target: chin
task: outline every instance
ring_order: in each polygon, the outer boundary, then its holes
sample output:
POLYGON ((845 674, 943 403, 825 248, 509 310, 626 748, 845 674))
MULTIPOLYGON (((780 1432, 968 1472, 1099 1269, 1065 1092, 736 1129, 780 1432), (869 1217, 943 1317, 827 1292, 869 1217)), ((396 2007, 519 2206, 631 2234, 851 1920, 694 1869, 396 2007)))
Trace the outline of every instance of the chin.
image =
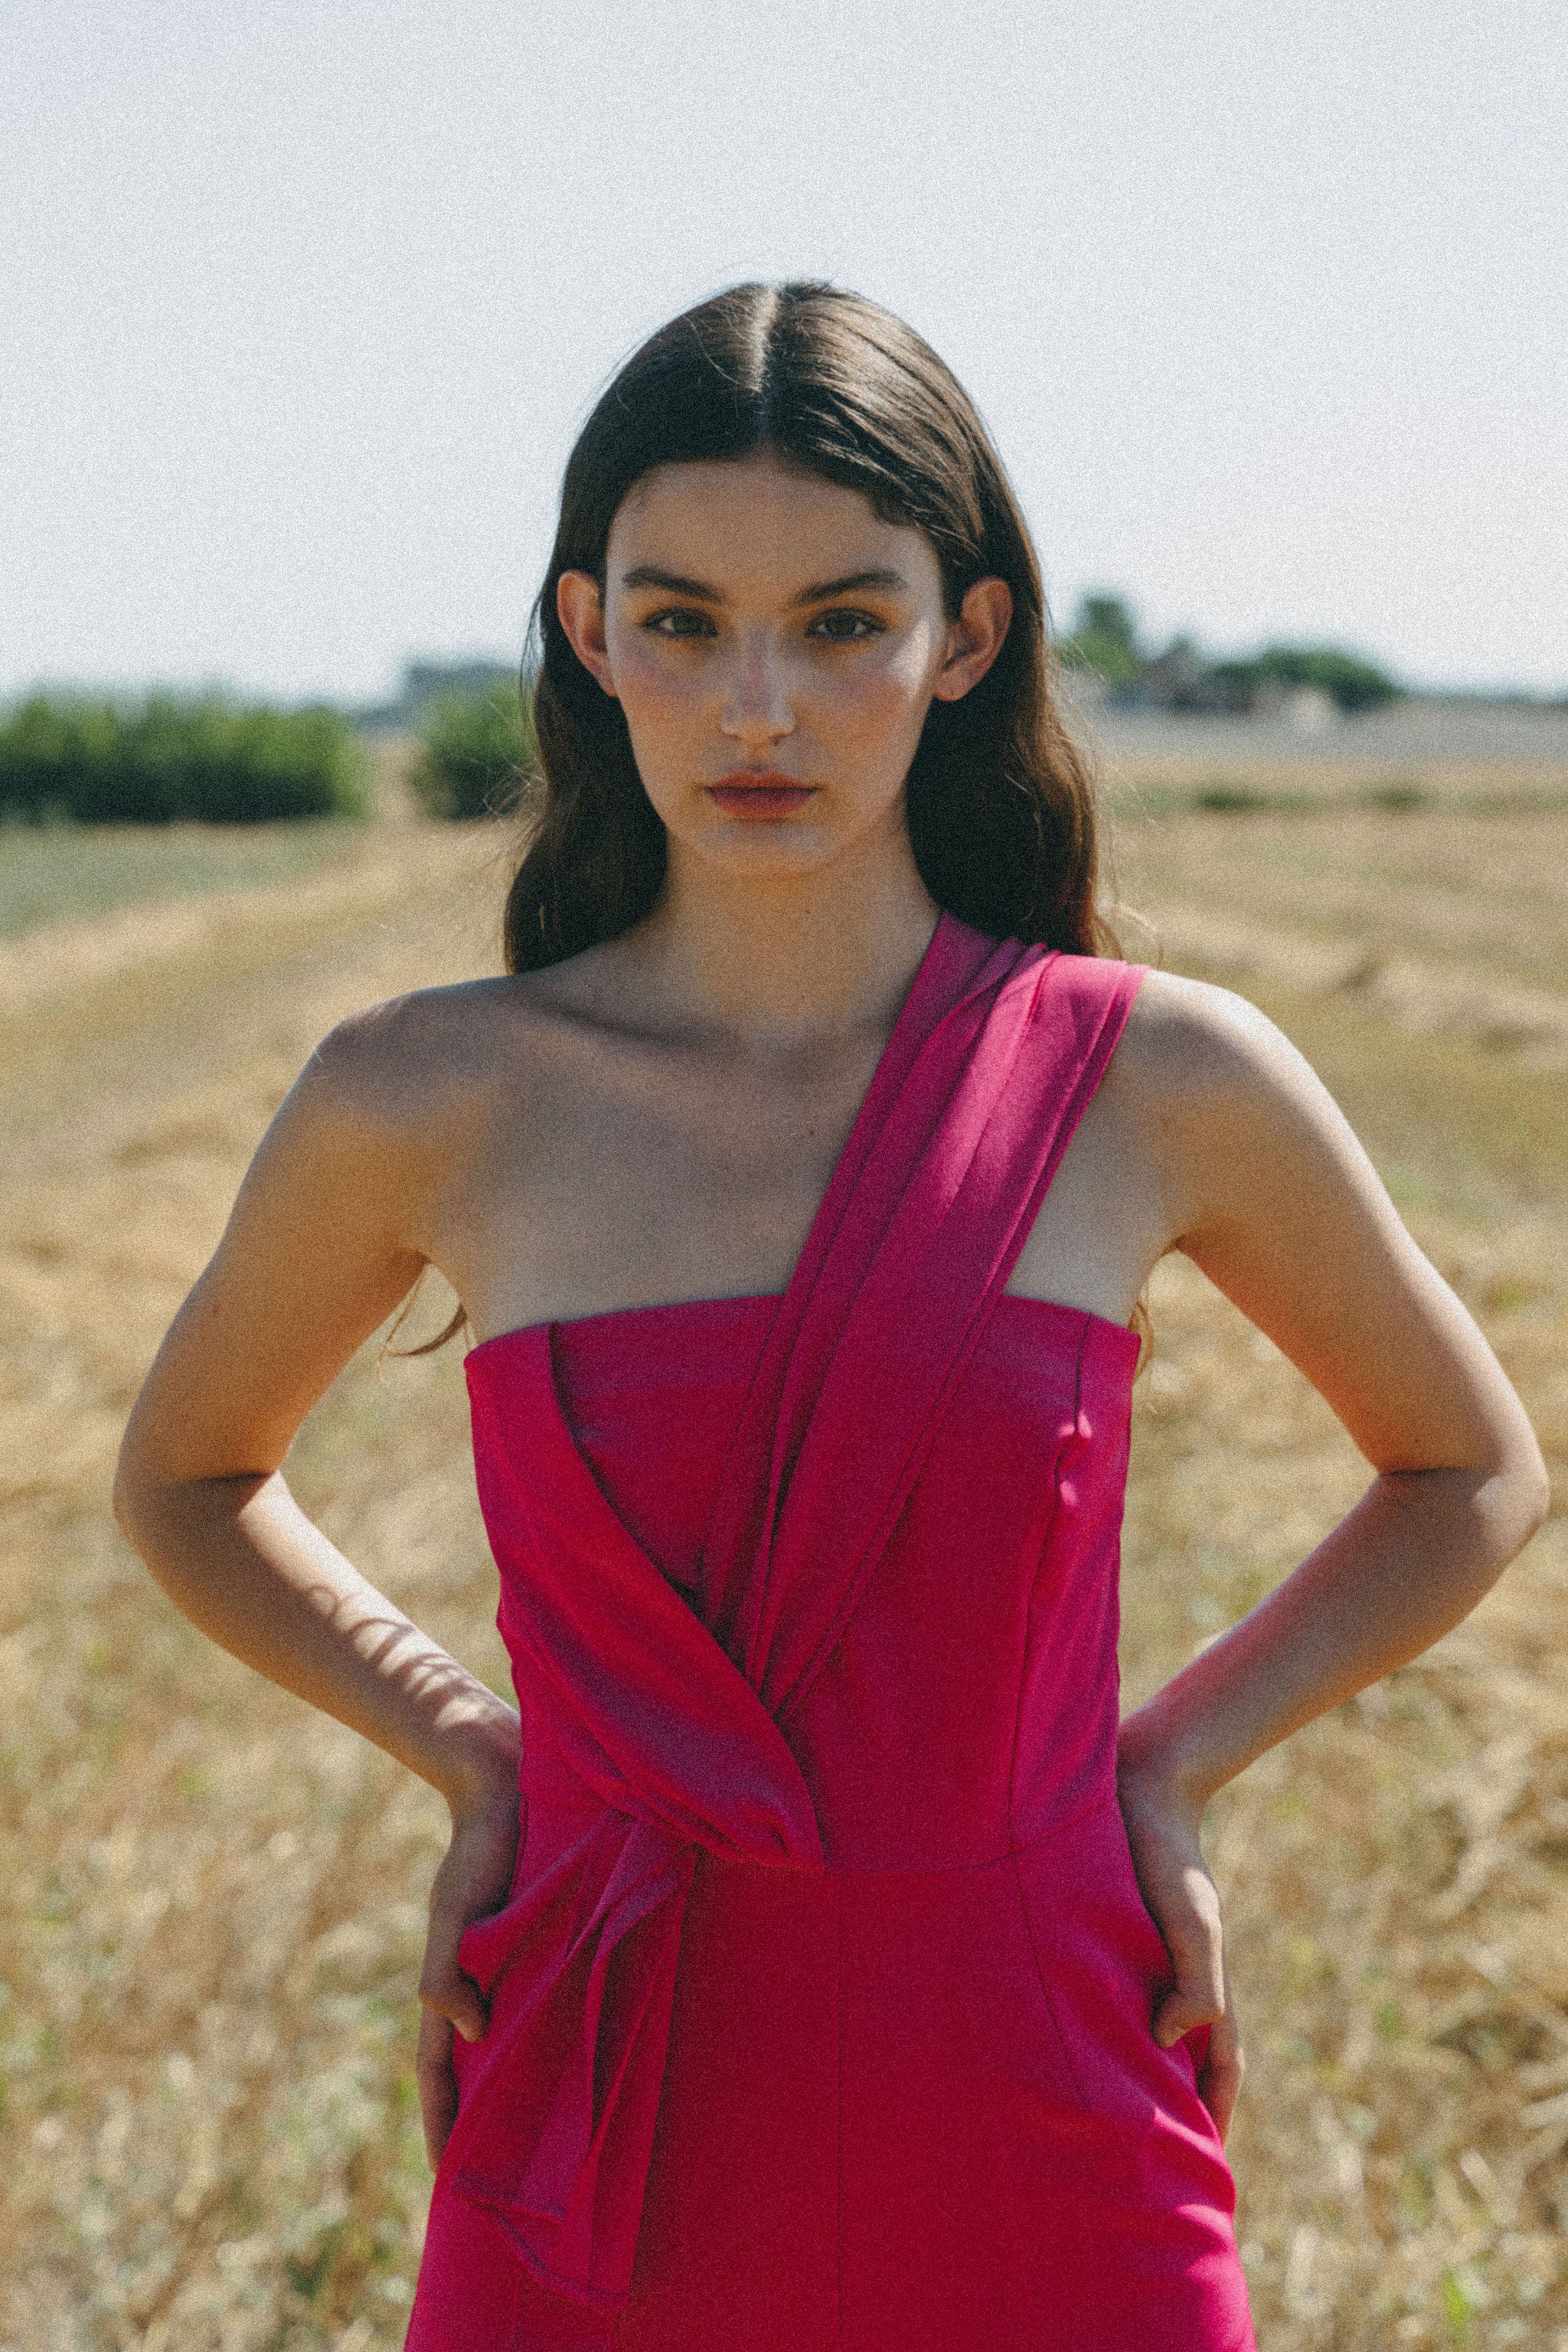
POLYGON ((683 840, 687 853, 706 864, 720 865, 730 870, 777 873, 782 870, 807 871, 825 863, 841 845, 818 825, 800 820, 733 819, 700 829, 683 840))
POLYGON ((761 881, 812 874, 831 862, 832 847, 818 841, 811 845, 775 843, 725 845, 718 850, 705 846, 696 854, 709 869, 741 877, 753 877, 761 881))

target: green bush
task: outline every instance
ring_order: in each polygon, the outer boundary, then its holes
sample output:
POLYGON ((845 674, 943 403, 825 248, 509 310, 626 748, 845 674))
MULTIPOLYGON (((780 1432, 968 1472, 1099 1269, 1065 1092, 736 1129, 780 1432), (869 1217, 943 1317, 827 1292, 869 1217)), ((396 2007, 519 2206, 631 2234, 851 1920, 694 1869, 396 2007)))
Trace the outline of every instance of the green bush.
POLYGON ((447 696, 433 707, 410 779, 416 795, 428 813, 444 818, 468 819, 503 814, 515 806, 537 769, 537 753, 530 704, 514 688, 492 693, 447 696))
POLYGON ((1070 667, 1092 669, 1112 690, 1136 685, 1144 659, 1138 645, 1136 627, 1130 609, 1121 597, 1092 594, 1082 599, 1074 630, 1060 645, 1061 659, 1070 667))
POLYGON ((1401 688, 1391 676, 1360 657, 1331 647, 1295 647, 1272 646, 1248 666, 1260 684, 1286 688, 1314 688, 1328 695, 1343 712, 1357 712, 1380 707, 1401 698, 1401 688))
POLYGON ((1228 814, 1250 814, 1266 808, 1270 805, 1268 795, 1253 787, 1225 782, 1217 782, 1201 788, 1194 793, 1194 805, 1205 812, 1228 814))
POLYGON ((241 824, 304 817, 363 815, 368 804, 365 762, 358 740, 343 718, 325 708, 286 713, 260 708, 237 709, 213 698, 191 702, 154 696, 136 709, 79 699, 37 696, 0 722, 0 814, 39 820, 55 816, 92 824, 204 822, 241 824))

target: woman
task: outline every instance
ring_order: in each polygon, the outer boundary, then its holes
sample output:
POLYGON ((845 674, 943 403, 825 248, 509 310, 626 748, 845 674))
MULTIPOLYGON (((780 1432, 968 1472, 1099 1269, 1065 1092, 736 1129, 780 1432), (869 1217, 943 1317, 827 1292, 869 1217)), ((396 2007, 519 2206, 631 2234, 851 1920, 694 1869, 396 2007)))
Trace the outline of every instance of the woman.
POLYGON ((1251 2343, 1222 2146, 1242 2065, 1199 1829, 1207 1797, 1267 1748, 1430 1643, 1477 1601, 1539 1522, 1544 1473, 1521 1411, 1479 1331, 1409 1239, 1335 1107, 1282 1036, 1227 992, 1117 962, 1097 916, 1091 794, 1050 700, 1040 581, 1026 530, 974 409, 932 352, 874 305, 810 284, 733 289, 655 335, 605 393, 574 451, 539 617, 542 814, 507 907, 508 975, 372 1007, 325 1040, 265 1138, 218 1252, 174 1322, 132 1418, 118 1494, 122 1523, 177 1604, 229 1650, 372 1738, 447 1795, 454 1832, 433 1893, 418 2072, 437 2186, 410 2344, 419 2352, 616 2351, 1228 2352, 1251 2343), (1292 1577, 1117 1730, 1114 1584, 1138 1299, 1171 1248, 1189 1255, 1321 1389, 1373 1466, 1369 1493, 1292 1577), (521 1720, 361 1580, 292 1504, 279 1470, 304 1412, 430 1264, 465 1302, 479 1486, 498 1561, 521 1720))

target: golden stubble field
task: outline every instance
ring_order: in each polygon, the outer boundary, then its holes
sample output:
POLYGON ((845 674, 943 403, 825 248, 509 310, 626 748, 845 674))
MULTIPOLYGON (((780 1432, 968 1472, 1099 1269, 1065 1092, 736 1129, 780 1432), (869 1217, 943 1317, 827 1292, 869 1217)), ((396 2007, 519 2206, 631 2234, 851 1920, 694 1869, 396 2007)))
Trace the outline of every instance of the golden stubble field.
MULTIPOLYGON (((0 2181, 0 2352, 369 2352, 402 2342, 426 2188, 410 2075, 425 1887, 443 1839, 441 1802, 384 1759, 209 1648, 161 1599, 112 1528, 106 1496, 120 1425, 158 1335, 210 1249, 259 1129, 317 1037, 342 1011, 394 991, 490 968, 507 844, 493 832, 403 824, 325 841, 309 871, 180 893, 72 908, 68 874, 44 926, 0 945, 0 1503, 4 1556, 0 2065, 8 2160, 0 2181)), ((1568 2352, 1568 1706, 1563 1683, 1568 1567, 1561 1486, 1568 1449, 1568 798, 1445 788, 1416 806, 1384 806, 1327 772, 1316 804, 1202 810, 1182 777, 1119 791, 1121 892, 1156 923, 1164 960, 1253 995, 1313 1057, 1357 1124, 1418 1236, 1482 1320, 1535 1413, 1559 1481, 1558 1515, 1477 1615, 1434 1653, 1261 1762, 1215 1805, 1211 1832, 1252 2065, 1235 2139, 1242 2241, 1265 2352, 1458 2345, 1568 2352)), ((1124 1592, 1126 1685, 1135 1698, 1252 1602, 1352 1500, 1364 1474, 1331 1417, 1278 1354, 1178 1260, 1155 1280, 1153 1362, 1139 1386, 1124 1592)), ((499 1685, 493 1580, 472 1494, 458 1351, 377 1370, 370 1347, 311 1418, 290 1464, 297 1492, 368 1574, 499 1685)), ((1152 956, 1151 933, 1128 924, 1129 952, 1152 956)))

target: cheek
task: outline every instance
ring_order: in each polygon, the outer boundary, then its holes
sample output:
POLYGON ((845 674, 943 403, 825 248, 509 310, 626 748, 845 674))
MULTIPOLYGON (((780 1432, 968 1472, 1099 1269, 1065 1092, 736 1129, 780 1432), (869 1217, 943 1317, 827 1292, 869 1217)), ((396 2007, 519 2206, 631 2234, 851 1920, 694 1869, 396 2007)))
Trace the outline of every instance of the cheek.
POLYGON ((906 636, 870 661, 850 665, 826 685, 825 698, 840 725, 900 737, 921 729, 930 699, 932 671, 931 649, 920 637, 906 636))
POLYGON ((668 729, 689 723, 702 702, 702 689, 695 663, 689 667, 675 662, 636 632, 623 639, 612 637, 609 644, 612 677, 628 725, 633 731, 668 729))

